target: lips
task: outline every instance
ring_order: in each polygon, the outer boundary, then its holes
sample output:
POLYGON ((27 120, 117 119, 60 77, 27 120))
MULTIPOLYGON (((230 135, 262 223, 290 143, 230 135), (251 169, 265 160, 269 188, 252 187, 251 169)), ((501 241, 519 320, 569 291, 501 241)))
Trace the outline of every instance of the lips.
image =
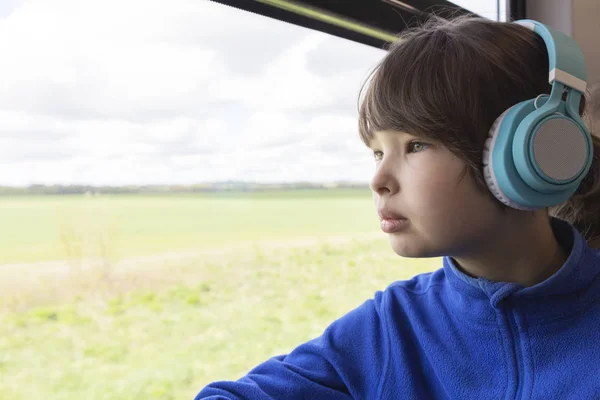
POLYGON ((381 220, 381 228, 384 232, 389 233, 393 233, 398 232, 402 230, 407 226, 409 222, 407 218, 400 214, 385 208, 377 210, 381 220))
POLYGON ((380 219, 393 220, 403 220, 407 219, 407 218, 400 214, 392 211, 388 209, 383 208, 378 210, 378 212, 380 219))

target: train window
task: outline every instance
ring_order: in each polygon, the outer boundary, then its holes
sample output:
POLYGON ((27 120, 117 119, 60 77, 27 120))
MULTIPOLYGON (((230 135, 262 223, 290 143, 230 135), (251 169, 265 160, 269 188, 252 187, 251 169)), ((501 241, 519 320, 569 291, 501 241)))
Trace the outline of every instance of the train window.
POLYGON ((486 18, 499 21, 506 21, 507 17, 506 0, 452 0, 453 3, 468 10, 486 18))
MULTIPOLYGON (((0 339, 0 391, 10 398, 191 398, 198 388, 216 378, 234 378, 269 355, 286 350, 318 333, 331 321, 399 276, 389 265, 396 261, 380 229, 367 184, 373 167, 372 156, 357 137, 357 103, 360 85, 384 54, 384 50, 204 0, 145 1, 17 0, 0 4, 0 88, 0 339)), ((407 277, 429 265, 417 264, 405 271, 407 277)))

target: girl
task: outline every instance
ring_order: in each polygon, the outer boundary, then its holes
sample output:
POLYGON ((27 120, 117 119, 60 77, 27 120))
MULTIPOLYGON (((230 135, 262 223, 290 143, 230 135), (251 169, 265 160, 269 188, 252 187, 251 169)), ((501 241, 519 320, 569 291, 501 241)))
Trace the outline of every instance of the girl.
POLYGON ((333 323, 319 337, 301 345, 287 355, 276 356, 259 365, 236 382, 214 382, 201 391, 197 399, 600 399, 600 279, 600 253, 592 249, 600 235, 599 140, 589 135, 578 114, 584 110, 585 68, 579 48, 567 37, 533 21, 505 23, 470 17, 449 21, 433 18, 422 26, 403 33, 373 73, 359 110, 359 135, 374 154, 376 169, 370 184, 382 226, 394 251, 401 257, 444 257, 441 269, 395 283, 333 323))

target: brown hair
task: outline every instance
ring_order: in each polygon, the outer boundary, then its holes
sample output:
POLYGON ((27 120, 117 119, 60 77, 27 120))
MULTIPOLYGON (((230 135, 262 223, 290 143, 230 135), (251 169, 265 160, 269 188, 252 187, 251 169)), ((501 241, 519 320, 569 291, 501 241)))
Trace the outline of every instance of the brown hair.
MULTIPOLYGON (((434 16, 419 26, 402 31, 396 42, 391 44, 385 57, 374 69, 359 94, 359 133, 363 142, 368 145, 375 131, 388 130, 404 131, 442 144, 466 163, 466 171, 480 188, 490 194, 483 177, 482 159, 484 144, 491 126, 498 116, 511 106, 544 93, 550 93, 551 87, 548 81, 548 56, 544 41, 536 34, 519 24, 500 22, 472 16, 460 17, 447 20, 434 16)), ((570 222, 590 240, 600 235, 600 140, 594 136, 594 164, 576 194, 564 204, 551 208, 549 214, 570 222)), ((586 100, 583 96, 579 113, 585 110, 586 100)))

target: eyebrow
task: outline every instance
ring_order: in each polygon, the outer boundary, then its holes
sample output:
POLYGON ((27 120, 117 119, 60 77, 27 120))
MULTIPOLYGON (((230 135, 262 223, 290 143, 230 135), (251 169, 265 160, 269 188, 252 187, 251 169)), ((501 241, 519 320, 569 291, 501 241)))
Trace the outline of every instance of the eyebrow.
POLYGON ((366 144, 366 147, 369 149, 373 150, 373 145, 375 141, 375 139, 373 138, 370 139, 369 138, 366 144))
POLYGON ((367 148, 372 149, 374 144, 377 140, 376 135, 377 132, 371 132, 371 133, 370 137, 367 138, 367 142, 366 144, 367 148))
MULTIPOLYGON (((395 130, 393 134, 396 135, 401 136, 405 136, 423 139, 433 140, 427 138, 423 135, 418 134, 404 131, 396 130, 395 130)), ((372 136, 365 145, 370 149, 373 149, 373 142, 377 141, 377 140, 375 136, 376 132, 373 132, 372 136)), ((379 132, 383 132, 386 130, 381 130, 383 131, 376 131, 379 132)))

